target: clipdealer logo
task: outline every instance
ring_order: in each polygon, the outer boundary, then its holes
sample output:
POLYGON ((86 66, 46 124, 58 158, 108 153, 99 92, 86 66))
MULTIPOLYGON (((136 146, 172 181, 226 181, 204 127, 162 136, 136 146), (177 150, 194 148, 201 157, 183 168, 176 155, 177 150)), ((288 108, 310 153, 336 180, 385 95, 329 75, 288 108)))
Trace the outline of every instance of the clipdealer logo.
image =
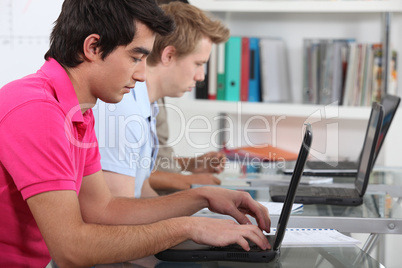
MULTIPOLYGON (((320 109, 317 110, 308 117, 304 122, 310 124, 314 130, 314 124, 321 123, 325 123, 325 128, 324 132, 325 136, 325 145, 322 152, 315 149, 311 148, 309 153, 314 157, 321 161, 327 161, 328 151, 331 155, 331 165, 336 166, 339 160, 339 124, 337 121, 339 118, 339 106, 337 101, 332 103, 324 106, 320 109)), ((301 133, 303 138, 304 133, 301 133)))

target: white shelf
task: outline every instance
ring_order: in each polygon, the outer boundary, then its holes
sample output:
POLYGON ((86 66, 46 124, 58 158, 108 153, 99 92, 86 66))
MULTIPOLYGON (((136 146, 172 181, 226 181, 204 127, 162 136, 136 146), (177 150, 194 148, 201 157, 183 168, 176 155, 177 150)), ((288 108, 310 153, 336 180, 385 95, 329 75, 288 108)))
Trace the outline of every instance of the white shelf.
MULTIPOLYGON (((315 118, 322 116, 326 106, 322 105, 287 104, 269 103, 236 102, 207 100, 193 100, 177 98, 166 98, 166 101, 171 104, 176 105, 184 112, 198 112, 203 113, 206 111, 218 114, 220 113, 250 115, 277 116, 284 115, 288 117, 315 118)), ((344 120, 367 120, 369 117, 371 108, 369 107, 330 106, 330 113, 337 112, 333 109, 337 108, 338 118, 344 120)))
POLYGON ((402 12, 402 0, 373 0, 369 1, 359 0, 331 0, 312 1, 296 0, 244 0, 189 0, 190 3, 206 11, 223 12, 287 12, 303 12, 312 13, 317 12, 334 13, 341 12, 345 13, 384 12, 402 12))

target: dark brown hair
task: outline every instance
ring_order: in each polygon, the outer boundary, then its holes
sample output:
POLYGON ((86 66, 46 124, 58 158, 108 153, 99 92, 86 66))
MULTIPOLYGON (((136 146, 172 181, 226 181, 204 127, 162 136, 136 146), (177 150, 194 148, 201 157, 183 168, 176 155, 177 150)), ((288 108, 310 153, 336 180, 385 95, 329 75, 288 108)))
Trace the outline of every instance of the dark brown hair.
POLYGON ((50 47, 45 55, 45 59, 52 57, 65 67, 75 67, 83 62, 83 43, 87 36, 94 33, 99 34, 100 38, 98 45, 102 54, 103 59, 107 57, 117 46, 127 45, 133 41, 136 31, 136 22, 140 21, 160 36, 170 34, 174 28, 174 23, 172 19, 163 12, 154 0, 65 0, 62 6, 62 9, 51 34, 50 43, 50 47))

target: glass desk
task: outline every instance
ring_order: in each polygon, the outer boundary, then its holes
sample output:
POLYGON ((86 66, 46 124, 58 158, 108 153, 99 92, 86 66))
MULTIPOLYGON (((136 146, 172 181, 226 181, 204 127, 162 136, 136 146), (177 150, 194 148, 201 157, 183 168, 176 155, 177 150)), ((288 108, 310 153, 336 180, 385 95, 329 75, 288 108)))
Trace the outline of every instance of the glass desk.
POLYGON ((160 268, 180 268, 184 267, 195 268, 212 268, 223 267, 227 268, 232 267, 263 268, 297 267, 300 268, 338 268, 343 267, 376 268, 385 267, 381 264, 372 258, 365 252, 354 246, 350 247, 312 247, 308 248, 282 247, 280 256, 275 262, 267 263, 224 262, 164 262, 158 260, 153 256, 127 263, 104 265, 97 265, 94 267, 113 268, 123 267, 142 268, 149 268, 153 267, 160 268))
POLYGON ((369 186, 368 184, 368 189, 372 191, 383 191, 389 193, 393 197, 402 198, 402 168, 398 168, 392 167, 393 168, 381 167, 376 167, 372 173, 370 177, 369 186))
MULTIPOLYGON (((377 242, 384 243, 383 234, 402 234, 402 168, 377 168, 371 175, 369 184, 362 205, 358 206, 314 205, 304 205, 303 212, 294 214, 290 217, 288 227, 293 228, 297 227, 304 228, 332 228, 344 233, 359 233, 370 234, 363 247, 363 251, 370 252, 377 242)), ((227 186, 223 186, 226 188, 249 191, 254 198, 259 201, 270 201, 269 192, 269 185, 278 184, 276 179, 272 183, 268 183, 266 187, 227 186)), ((333 185, 341 185, 346 188, 353 187, 354 178, 333 177, 333 185)), ((275 227, 280 216, 271 214, 272 226, 275 227)), ((378 248, 379 259, 382 260, 385 253, 384 247, 378 248)), ((235 174, 227 174, 232 177, 235 174)))
MULTIPOLYGON (((398 198, 393 198, 389 195, 385 193, 377 193, 367 192, 363 199, 363 204, 358 206, 322 205, 304 205, 303 210, 292 214, 289 219, 288 228, 296 227, 303 228, 330 228, 335 229, 341 232, 354 233, 367 233, 390 234, 402 234, 402 207, 398 198)), ((255 200, 262 201, 270 201, 269 192, 269 187, 234 187, 224 186, 227 188, 249 192, 255 200)), ((280 215, 271 215, 272 226, 275 227, 280 215)), ((207 213, 209 217, 227 218, 224 215, 207 213)), ((196 213, 197 216, 206 214, 204 213, 196 213)), ((254 219, 250 219, 255 223, 254 219)))
MULTIPOLYGON (((386 170, 377 170, 371 174, 369 185, 364 197, 362 205, 356 206, 324 205, 304 205, 303 212, 294 214, 290 217, 288 227, 332 228, 341 232, 354 233, 400 234, 402 234, 402 169, 388 169, 386 170)), ((238 190, 248 191, 255 200, 262 201, 270 201, 269 190, 269 185, 278 184, 278 179, 273 180, 271 184, 268 179, 264 179, 268 183, 263 186, 259 182, 256 187, 243 185, 239 186, 234 186, 226 185, 221 187, 238 190)), ((326 185, 341 186, 347 188, 353 188, 354 178, 333 177, 333 184, 324 184, 326 185)), ((279 216, 277 215, 271 215, 272 226, 276 226, 279 216)), ((232 173, 226 176, 234 176, 232 173)), ((268 175, 263 174, 264 178, 268 175)))

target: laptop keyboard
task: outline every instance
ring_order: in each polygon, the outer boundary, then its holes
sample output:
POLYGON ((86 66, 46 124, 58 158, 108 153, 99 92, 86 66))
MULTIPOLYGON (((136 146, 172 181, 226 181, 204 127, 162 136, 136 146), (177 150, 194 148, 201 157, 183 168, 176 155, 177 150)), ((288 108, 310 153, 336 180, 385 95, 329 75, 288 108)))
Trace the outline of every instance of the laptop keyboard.
MULTIPOLYGON (((319 187, 303 186, 299 186, 296 192, 296 196, 302 197, 303 196, 313 196, 333 198, 354 197, 358 197, 359 195, 357 191, 353 188, 349 188, 327 187, 319 187)), ((283 185, 275 185, 270 187, 272 191, 276 195, 286 195, 289 186, 283 185)))
POLYGON ((346 188, 324 187, 307 187, 301 186, 297 189, 296 194, 298 196, 319 196, 331 198, 348 197, 355 197, 359 196, 359 195, 356 190, 357 189, 346 188))
MULTIPOLYGON (((356 192, 355 189, 341 188, 335 188, 327 187, 329 188, 319 187, 310 187, 310 191, 316 196, 320 196, 332 198, 339 197, 347 197, 354 196, 356 192)), ((306 188, 300 188, 301 192, 297 191, 297 195, 303 195, 302 190, 306 188)))
POLYGON ((312 169, 353 169, 351 170, 357 169, 357 163, 348 161, 335 162, 331 162, 313 161, 308 161, 305 165, 312 169))

